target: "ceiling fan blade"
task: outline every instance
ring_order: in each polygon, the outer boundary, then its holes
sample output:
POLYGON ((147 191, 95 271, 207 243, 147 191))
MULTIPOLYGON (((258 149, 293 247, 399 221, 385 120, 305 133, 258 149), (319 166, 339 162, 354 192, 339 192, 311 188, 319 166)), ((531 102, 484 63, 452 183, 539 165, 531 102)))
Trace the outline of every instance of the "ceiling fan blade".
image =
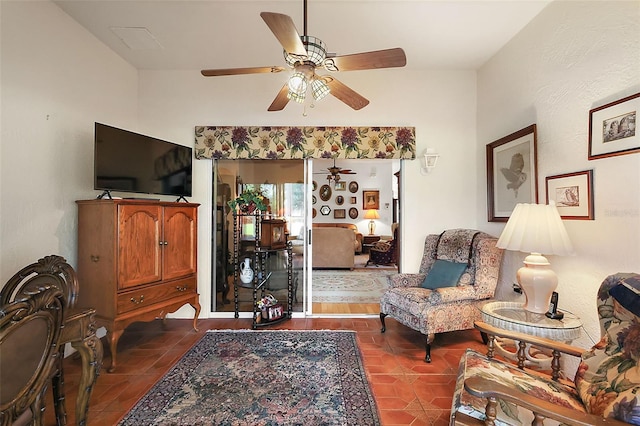
POLYGON ((285 50, 287 53, 307 57, 307 52, 293 21, 288 15, 269 12, 261 12, 261 16, 285 50))
POLYGON ((369 104, 369 100, 363 97, 333 77, 331 76, 323 76, 322 79, 326 82, 330 89, 330 94, 337 98, 355 110, 359 110, 369 104))
POLYGON ((402 48, 394 48, 384 50, 374 51, 327 58, 324 63, 326 69, 330 71, 343 71, 364 70, 380 68, 402 67, 406 65, 406 56, 402 48))
POLYGON ((239 75, 246 74, 269 73, 276 73, 280 72, 285 71, 285 67, 275 66, 269 67, 256 67, 240 68, 218 69, 212 69, 202 70, 201 73, 204 76, 209 77, 216 76, 239 75))
POLYGON ((288 96, 288 86, 286 83, 281 89, 269 107, 267 111, 280 111, 284 109, 287 104, 289 100, 288 96))

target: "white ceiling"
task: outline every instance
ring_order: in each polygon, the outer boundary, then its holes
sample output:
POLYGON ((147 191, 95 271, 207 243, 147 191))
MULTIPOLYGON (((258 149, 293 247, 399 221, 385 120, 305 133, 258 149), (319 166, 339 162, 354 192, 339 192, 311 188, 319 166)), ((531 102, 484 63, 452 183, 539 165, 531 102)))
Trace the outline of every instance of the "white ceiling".
MULTIPOLYGON (((292 17, 299 31, 303 35, 303 0, 297 0, 146 0, 53 0, 59 7, 137 69, 170 70, 198 70, 208 68, 223 68, 285 65, 281 47, 259 15, 261 11, 284 13, 292 17), (112 31, 111 27, 146 27, 163 48, 132 50, 112 31)), ((483 64, 536 16, 551 0, 321 0, 308 0, 308 34, 321 38, 326 44, 329 52, 340 55, 398 47, 405 49, 408 69, 476 69, 483 64)))

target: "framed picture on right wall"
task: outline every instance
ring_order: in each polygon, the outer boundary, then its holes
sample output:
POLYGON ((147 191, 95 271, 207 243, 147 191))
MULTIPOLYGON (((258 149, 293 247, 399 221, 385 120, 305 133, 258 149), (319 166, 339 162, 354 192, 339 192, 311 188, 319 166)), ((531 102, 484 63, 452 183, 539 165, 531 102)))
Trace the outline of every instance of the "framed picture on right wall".
POLYGON ((591 160, 640 152, 640 132, 636 127, 637 113, 640 108, 640 93, 635 94, 590 110, 589 117, 589 148, 588 159, 591 160))
POLYGON ((586 170, 577 172, 546 177, 546 202, 554 201, 562 219, 594 220, 593 181, 593 170, 586 170))

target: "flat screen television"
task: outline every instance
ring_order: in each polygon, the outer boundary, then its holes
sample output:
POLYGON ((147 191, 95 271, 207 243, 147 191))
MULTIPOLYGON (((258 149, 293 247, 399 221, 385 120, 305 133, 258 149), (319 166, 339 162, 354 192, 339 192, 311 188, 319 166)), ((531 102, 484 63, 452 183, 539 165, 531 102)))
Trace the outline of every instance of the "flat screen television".
POLYGON ((184 197, 192 195, 192 148, 95 122, 94 175, 94 189, 106 191, 116 191, 163 195, 172 195, 184 197))

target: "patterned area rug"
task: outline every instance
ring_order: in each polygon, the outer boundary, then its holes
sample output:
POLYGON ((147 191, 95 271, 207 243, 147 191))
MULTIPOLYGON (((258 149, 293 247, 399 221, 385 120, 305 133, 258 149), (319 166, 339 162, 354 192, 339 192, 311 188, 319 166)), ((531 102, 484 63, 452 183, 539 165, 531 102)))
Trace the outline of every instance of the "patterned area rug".
POLYGON ((250 331, 221 331, 211 330, 136 404, 119 425, 238 425, 350 425, 359 426, 380 424, 376 406, 368 383, 354 332, 350 331, 284 331, 280 330, 250 331))
POLYGON ((383 293, 388 287, 388 276, 397 272, 394 271, 378 271, 374 272, 354 271, 333 271, 313 270, 312 295, 313 302, 334 303, 378 303, 383 293))

